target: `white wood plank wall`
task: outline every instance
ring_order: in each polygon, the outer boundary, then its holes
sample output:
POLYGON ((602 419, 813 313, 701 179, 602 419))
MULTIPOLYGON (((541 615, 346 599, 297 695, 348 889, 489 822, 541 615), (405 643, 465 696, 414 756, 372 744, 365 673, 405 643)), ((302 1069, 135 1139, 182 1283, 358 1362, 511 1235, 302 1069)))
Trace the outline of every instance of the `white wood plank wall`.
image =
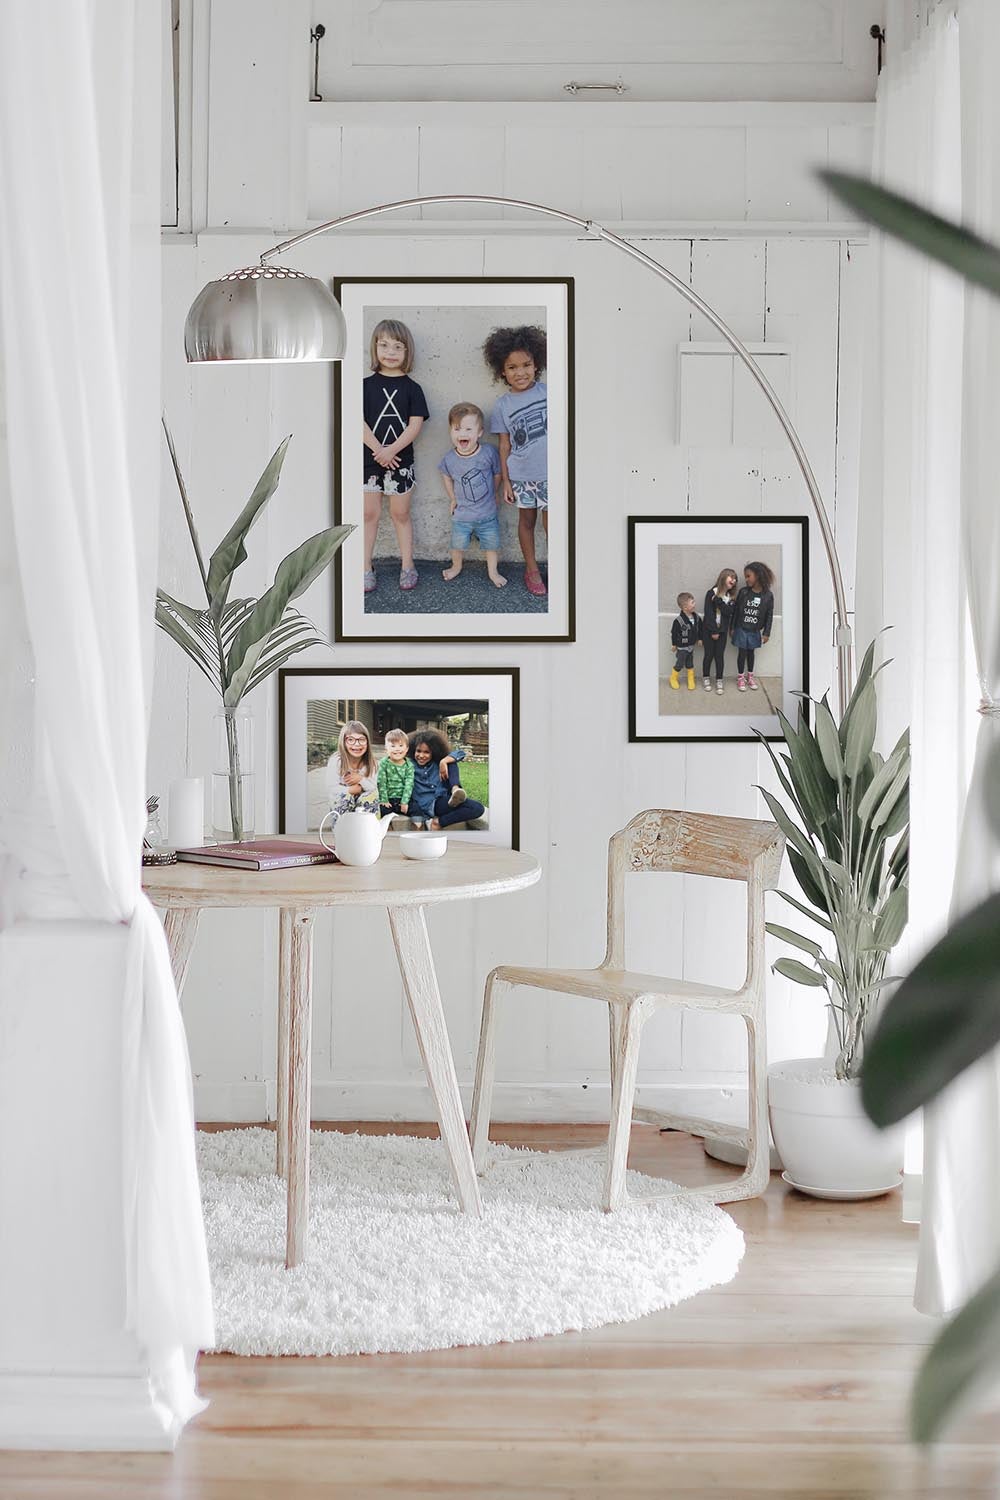
MULTIPOLYGON (((871 105, 859 104, 617 104, 520 104, 515 111, 498 104, 324 104, 307 107, 306 218, 317 223, 373 204, 411 196, 453 192, 491 195, 547 203, 587 218, 637 224, 841 223, 845 215, 813 174, 827 164, 863 171, 871 159, 871 105)), ((458 206, 427 207, 414 216, 449 219, 524 218, 520 210, 458 206)))
MULTIPOLYGON (((802 513, 807 500, 789 454, 782 448, 677 446, 677 344, 706 334, 685 303, 607 245, 559 236, 469 236, 433 229, 392 236, 325 237, 301 248, 295 263, 317 274, 569 274, 576 279, 579 640, 572 646, 343 647, 311 654, 330 664, 517 664, 522 668, 522 843, 544 862, 544 883, 522 896, 431 913, 431 928, 460 1076, 470 1081, 483 976, 495 962, 594 962, 600 956, 606 840, 635 810, 656 804, 759 817, 763 756, 742 745, 630 746, 626 744, 625 517, 643 513, 802 513)), ((205 235, 166 254, 165 398, 206 546, 218 540, 281 436, 294 432, 280 491, 254 536, 244 588, 259 591, 291 545, 329 521, 333 439, 330 376, 324 368, 186 369, 177 340, 189 299, 208 276, 254 257, 257 237, 205 235)), ((863 245, 833 238, 747 237, 735 240, 647 239, 646 248, 723 311, 742 335, 791 347, 794 366, 792 410, 845 543, 854 539, 852 455, 856 452, 857 364, 863 245)), ((383 914, 359 912, 318 922, 314 1059, 315 1113, 331 1117, 426 1117, 427 1102, 383 914)), ((273 1094, 276 918, 206 912, 184 1002, 202 1118, 260 1118, 273 1094)), ((567 1119, 600 1116, 607 1108, 607 1020, 601 1007, 536 993, 512 1000, 500 1035, 498 1103, 505 1116, 567 1119)), ((636 883, 630 929, 637 966, 736 982, 743 964, 741 892, 725 885, 649 875, 636 883)), ((741 1085, 741 1030, 719 1018, 662 1018, 646 1037, 640 1086, 649 1100, 682 1089, 709 1092, 709 1107, 726 1113, 741 1085)), ((211 693, 168 642, 159 641, 149 789, 162 791, 174 776, 211 770, 211 693)), ((773 979, 770 999, 772 1056, 794 1055, 821 1034, 821 1019, 805 993, 773 979)), ((162 578, 165 588, 194 600, 196 580, 175 494, 164 482, 162 578)), ((259 827, 273 828, 276 802, 275 702, 267 690, 256 694, 259 827)), ((830 594, 817 535, 812 535, 812 671, 820 689, 830 681, 830 594)), ((331 626, 329 590, 319 584, 303 602, 318 623, 331 626)))
MULTIPOLYGON (((190 216, 195 237, 164 236, 164 397, 205 545, 215 545, 281 437, 294 433, 279 492, 253 537, 240 588, 257 593, 290 547, 331 519, 333 442, 331 376, 325 367, 187 369, 180 349, 184 313, 200 285, 309 223, 391 198, 465 191, 533 199, 617 225, 719 308, 743 337, 791 349, 792 409, 836 522, 848 576, 852 575, 865 238, 817 186, 813 168, 832 161, 864 169, 870 157, 872 106, 858 103, 307 103, 309 1, 216 0, 195 12, 190 216)), ((754 447, 677 445, 677 344, 712 336, 681 300, 613 248, 498 209, 453 207, 423 214, 437 223, 372 221, 364 234, 328 234, 298 249, 290 262, 318 275, 573 275, 576 283, 579 640, 572 646, 344 647, 311 653, 314 661, 343 665, 515 664, 521 667, 523 844, 543 861, 544 882, 522 896, 433 912, 430 923, 460 1076, 470 1080, 483 976, 498 961, 591 963, 601 955, 607 837, 639 808, 656 804, 758 817, 762 757, 748 746, 629 746, 626 742, 626 517, 630 514, 803 513, 808 503, 790 456, 765 423, 754 447)), ((430 1111, 383 914, 362 911, 317 922, 313 1108, 319 1117, 427 1117, 430 1111)), ((277 918, 271 914, 205 913, 184 1001, 201 1118, 259 1119, 273 1103, 277 918)), ((506 1117, 572 1119, 607 1115, 607 1022, 600 1007, 537 994, 511 1002, 499 1037, 498 1108, 506 1117)), ((637 965, 736 981, 744 956, 736 891, 647 875, 635 890, 629 926, 637 965)), ((681 1090, 701 1093, 698 1108, 732 1111, 742 1080, 739 1026, 665 1017, 647 1029, 640 1087, 651 1101, 681 1090)), ((211 773, 213 697, 207 685, 162 637, 158 643, 148 789, 163 792, 174 776, 211 773)), ((824 1029, 817 1007, 779 978, 769 985, 772 1056, 810 1051, 824 1029)), ((193 602, 198 580, 166 462, 163 471, 161 583, 193 602)), ((275 698, 267 688, 256 694, 259 829, 274 828, 276 807, 275 698)), ((818 537, 812 537, 812 678, 820 689, 831 679, 829 592, 818 537)), ((302 602, 319 625, 332 628, 330 587, 319 583, 302 602)))

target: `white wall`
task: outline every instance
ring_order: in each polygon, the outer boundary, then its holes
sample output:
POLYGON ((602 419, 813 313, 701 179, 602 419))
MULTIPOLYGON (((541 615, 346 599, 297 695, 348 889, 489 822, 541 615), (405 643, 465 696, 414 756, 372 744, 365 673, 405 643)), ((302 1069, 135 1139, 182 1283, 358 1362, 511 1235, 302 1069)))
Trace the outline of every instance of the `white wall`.
MULTIPOLYGON (((591 127, 592 153, 579 153, 576 120, 550 112, 518 121, 536 147, 521 151, 508 126, 452 104, 445 123, 389 121, 354 118, 346 135, 341 106, 301 107, 293 95, 271 137, 269 114, 253 120, 252 99, 281 100, 290 47, 283 31, 269 49, 256 34, 251 81, 221 48, 212 51, 212 129, 247 122, 240 157, 231 134, 208 137, 193 181, 205 185, 210 225, 196 239, 167 240, 164 271, 164 399, 206 546, 218 541, 281 436, 294 433, 279 492, 254 536, 243 589, 260 591, 289 547, 329 521, 332 499, 332 381, 325 367, 187 369, 179 342, 186 306, 207 278, 255 259, 271 235, 336 209, 428 191, 473 190, 478 165, 499 158, 499 181, 510 194, 612 217, 646 219, 643 246, 714 304, 745 340, 775 342, 792 349, 792 409, 849 558, 853 555, 858 343, 862 312, 863 236, 837 223, 806 166, 846 147, 855 163, 865 157, 869 114, 860 106, 719 106, 665 106, 615 133, 591 127), (657 225, 646 183, 662 159, 679 165, 657 225), (686 227, 725 220, 722 232, 686 227)), ((577 644, 332 648, 299 660, 355 665, 519 664, 522 676, 522 843, 544 863, 543 884, 520 896, 430 914, 459 1077, 470 1078, 483 976, 496 961, 593 963, 601 955, 607 837, 636 811, 651 804, 760 816, 764 756, 748 746, 626 744, 625 519, 629 514, 802 513, 808 505, 786 448, 682 447, 676 443, 677 344, 711 335, 683 301, 609 246, 542 227, 463 221, 328 235, 299 248, 288 262, 320 275, 570 275, 576 279, 578 592, 581 603, 577 644)), ((314 1115, 423 1118, 430 1113, 383 914, 323 917, 315 940, 314 1115)), ((184 1000, 201 1118, 261 1118, 273 1097, 276 917, 206 912, 184 1000)), ((505 1116, 579 1118, 606 1109, 607 1023, 600 1007, 537 994, 511 1002, 500 1043, 498 1110, 505 1116)), ((649 875, 637 887, 631 925, 635 966, 736 983, 742 973, 739 889, 649 875)), ((648 1027, 640 1086, 648 1099, 677 1088, 705 1089, 721 1115, 742 1081, 740 1028, 721 1019, 660 1017, 648 1027)), ((148 789, 162 792, 172 777, 211 771, 211 692, 168 641, 159 641, 148 789)), ((804 992, 775 979, 770 990, 772 1055, 790 1055, 818 1040, 823 1022, 804 992)), ((163 501, 162 585, 194 603, 197 580, 176 497, 168 484, 163 501)), ((821 691, 831 681, 830 591, 815 527, 812 536, 813 684, 821 691)), ((274 827, 276 762, 273 692, 258 692, 259 827, 274 827)), ((323 628, 333 626, 329 585, 315 585, 303 606, 323 628)))

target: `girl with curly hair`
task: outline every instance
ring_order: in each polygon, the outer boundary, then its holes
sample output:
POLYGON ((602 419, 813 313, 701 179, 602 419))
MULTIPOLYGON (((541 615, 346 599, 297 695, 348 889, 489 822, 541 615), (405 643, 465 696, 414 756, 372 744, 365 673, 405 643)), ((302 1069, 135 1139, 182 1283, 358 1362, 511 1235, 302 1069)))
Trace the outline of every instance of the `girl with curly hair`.
POLYGON ((466 757, 461 747, 452 750, 442 734, 432 729, 420 729, 409 735, 409 753, 414 763, 414 782, 409 804, 409 815, 414 827, 445 828, 454 823, 467 822, 482 817, 485 811, 484 805, 468 797, 460 783, 456 762, 466 757))
POLYGON ((772 625, 774 606, 773 588, 775 575, 769 566, 759 561, 750 561, 744 567, 745 586, 738 593, 732 618, 731 636, 738 653, 738 669, 737 686, 739 691, 757 690, 759 686, 754 674, 756 650, 767 643, 772 625))
POLYGON ((494 328, 483 345, 484 358, 496 381, 508 387, 493 408, 489 430, 499 435, 499 451, 504 501, 518 508, 518 535, 525 565, 525 585, 530 594, 541 597, 548 592, 539 572, 535 549, 536 516, 540 511, 547 536, 547 388, 540 378, 546 367, 546 331, 538 326, 494 328))

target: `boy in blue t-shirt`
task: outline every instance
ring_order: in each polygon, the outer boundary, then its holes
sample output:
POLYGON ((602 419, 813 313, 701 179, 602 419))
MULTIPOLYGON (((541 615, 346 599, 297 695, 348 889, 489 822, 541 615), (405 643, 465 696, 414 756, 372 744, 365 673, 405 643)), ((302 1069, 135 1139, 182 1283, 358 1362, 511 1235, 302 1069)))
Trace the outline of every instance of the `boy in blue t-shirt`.
POLYGON ((497 448, 483 442, 484 416, 480 408, 472 403, 464 402, 453 405, 448 416, 452 448, 442 459, 438 467, 450 502, 452 519, 451 564, 441 575, 448 582, 461 574, 465 552, 475 533, 485 554, 488 576, 497 588, 506 587, 507 580, 498 572, 499 526, 497 511, 497 488, 502 473, 497 448))

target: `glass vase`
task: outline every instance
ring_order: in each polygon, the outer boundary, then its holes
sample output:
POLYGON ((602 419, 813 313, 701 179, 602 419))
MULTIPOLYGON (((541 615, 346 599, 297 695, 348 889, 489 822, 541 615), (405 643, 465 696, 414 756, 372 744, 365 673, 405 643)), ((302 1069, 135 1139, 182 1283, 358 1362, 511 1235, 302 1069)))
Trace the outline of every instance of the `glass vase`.
POLYGON ((254 838, 254 806, 255 802, 253 718, 249 709, 241 704, 233 708, 223 707, 215 714, 216 734, 216 755, 212 781, 212 834, 220 842, 248 840, 254 838))

